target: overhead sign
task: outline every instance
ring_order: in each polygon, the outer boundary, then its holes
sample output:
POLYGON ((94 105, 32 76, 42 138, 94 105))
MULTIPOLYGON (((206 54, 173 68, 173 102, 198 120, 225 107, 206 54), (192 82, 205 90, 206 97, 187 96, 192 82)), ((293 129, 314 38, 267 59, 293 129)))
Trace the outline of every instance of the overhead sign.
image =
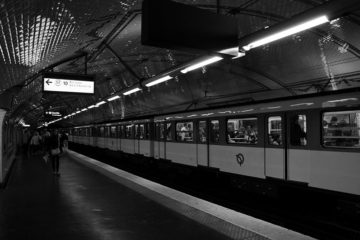
POLYGON ((45 114, 48 115, 53 116, 60 117, 63 115, 59 112, 50 111, 46 111, 45 114))
POLYGON ((94 94, 94 82, 89 76, 75 75, 61 75, 47 74, 43 76, 43 91, 47 92, 68 93, 94 94))

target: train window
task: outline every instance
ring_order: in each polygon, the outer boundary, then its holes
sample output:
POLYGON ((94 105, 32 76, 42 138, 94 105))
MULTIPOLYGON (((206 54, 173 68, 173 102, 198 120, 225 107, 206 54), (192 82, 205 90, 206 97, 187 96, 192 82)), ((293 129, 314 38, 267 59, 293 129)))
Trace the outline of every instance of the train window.
POLYGON ((135 125, 126 125, 125 132, 125 137, 129 139, 133 138, 133 126, 135 125))
POLYGON ((110 127, 106 126, 108 127, 105 127, 105 137, 108 137, 106 138, 110 137, 110 127))
POLYGON ((121 130, 120 126, 116 126, 116 134, 117 138, 120 138, 121 136, 121 130))
POLYGON ((191 122, 182 122, 176 124, 176 135, 177 141, 183 141, 188 142, 193 141, 193 123, 191 122))
POLYGON ((268 118, 268 143, 271 145, 282 145, 282 117, 280 116, 273 116, 268 118))
POLYGON ((100 127, 100 135, 98 136, 103 137, 104 137, 104 127, 100 127))
POLYGON ((166 123, 166 140, 170 141, 172 140, 172 136, 171 125, 173 124, 169 123, 166 123))
POLYGON ((144 138, 145 136, 145 139, 149 139, 150 131, 150 125, 151 127, 150 123, 146 123, 145 126, 145 130, 144 128, 145 134, 144 138))
POLYGON ((290 129, 290 141, 291 145, 296 146, 306 146, 307 144, 307 130, 306 115, 296 115, 291 118, 290 129))
POLYGON ((198 141, 201 143, 206 143, 207 141, 207 125, 206 121, 199 121, 199 128, 198 141))
POLYGON ((164 123, 160 123, 160 133, 159 131, 160 135, 160 139, 162 140, 165 139, 165 127, 164 123))
POLYGON ((327 147, 352 148, 360 148, 360 110, 353 111, 347 111, 329 112, 325 112, 323 115, 322 128, 323 126, 323 145, 327 147))
POLYGON ((210 132, 210 142, 213 143, 219 143, 220 139, 219 128, 219 120, 213 120, 211 121, 210 132))
POLYGON ((121 126, 122 136, 124 138, 126 138, 126 126, 124 125, 121 126))
POLYGON ((139 139, 144 139, 145 137, 145 125, 144 124, 140 124, 139 127, 139 139))
POLYGON ((140 134, 139 125, 135 125, 135 139, 139 139, 140 134))
POLYGON ((158 141, 159 139, 159 135, 160 137, 159 132, 160 134, 160 130, 159 127, 160 129, 160 124, 158 123, 156 123, 155 126, 155 137, 158 141))
POLYGON ((116 138, 116 126, 111 126, 110 131, 110 137, 112 138, 116 138))
POLYGON ((227 141, 228 143, 249 144, 257 144, 258 140, 257 118, 242 118, 240 119, 228 119, 227 124, 227 141))
POLYGON ((118 133, 118 138, 122 138, 123 134, 122 130, 122 126, 120 124, 118 127, 118 131, 117 129, 118 133))

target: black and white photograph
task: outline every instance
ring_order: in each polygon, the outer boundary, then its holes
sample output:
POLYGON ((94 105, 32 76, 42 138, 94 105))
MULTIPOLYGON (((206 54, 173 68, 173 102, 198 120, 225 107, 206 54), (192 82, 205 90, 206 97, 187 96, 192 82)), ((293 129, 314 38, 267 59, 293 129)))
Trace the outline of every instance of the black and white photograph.
POLYGON ((0 0, 0 240, 290 240, 360 240, 360 0, 0 0))

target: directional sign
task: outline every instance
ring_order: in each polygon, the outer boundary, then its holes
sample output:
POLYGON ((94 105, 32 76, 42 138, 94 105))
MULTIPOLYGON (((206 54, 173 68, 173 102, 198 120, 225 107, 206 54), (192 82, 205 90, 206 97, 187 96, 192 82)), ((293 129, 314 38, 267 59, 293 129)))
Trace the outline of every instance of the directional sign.
POLYGON ((48 92, 52 92, 73 93, 94 94, 94 81, 84 80, 72 79, 65 77, 60 78, 52 77, 48 77, 44 76, 43 79, 43 91, 48 92))
POLYGON ((46 111, 45 114, 51 116, 60 116, 61 118, 62 114, 59 112, 50 111, 46 111))

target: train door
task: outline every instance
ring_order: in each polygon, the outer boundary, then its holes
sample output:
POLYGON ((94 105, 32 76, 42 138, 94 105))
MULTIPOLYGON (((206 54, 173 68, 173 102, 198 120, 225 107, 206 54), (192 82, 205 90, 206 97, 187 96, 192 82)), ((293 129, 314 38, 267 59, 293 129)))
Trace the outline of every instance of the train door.
POLYGON ((207 120, 199 120, 196 125, 197 132, 196 136, 197 136, 196 142, 197 164, 198 165, 209 167, 209 148, 208 129, 208 124, 207 120))
POLYGON ((119 128, 119 149, 122 153, 124 151, 123 144, 124 140, 123 139, 125 138, 125 134, 124 125, 120 125, 119 128))
POLYGON ((134 146, 135 150, 135 154, 140 154, 140 139, 139 141, 140 129, 139 124, 136 124, 135 127, 135 133, 134 140, 135 148, 134 146))
POLYGON ((120 127, 118 124, 115 128, 116 134, 115 133, 116 137, 115 145, 116 143, 115 147, 115 151, 119 151, 120 149, 121 144, 120 141, 120 136, 121 138, 120 131, 120 127))
POLYGON ((160 123, 160 129, 159 133, 160 137, 159 142, 159 158, 162 159, 166 159, 166 124, 164 123, 160 123))
POLYGON ((308 126, 309 126, 308 122, 310 114, 306 111, 291 112, 287 114, 288 121, 287 124, 288 128, 287 149, 287 179, 292 181, 303 182, 309 182, 310 174, 310 152, 308 140, 307 136, 309 131, 308 126))
POLYGON ((117 147, 117 141, 116 130, 116 126, 110 126, 110 130, 111 144, 111 150, 115 151, 117 147))
POLYGON ((154 150, 154 157, 155 159, 159 159, 160 157, 160 141, 159 134, 160 124, 158 123, 154 123, 154 146, 153 144, 154 150))
POLYGON ((285 114, 273 114, 268 116, 267 117, 265 122, 266 124, 265 149, 265 177, 271 177, 281 179, 286 179, 287 174, 286 170, 287 166, 286 152, 285 129, 285 114))

